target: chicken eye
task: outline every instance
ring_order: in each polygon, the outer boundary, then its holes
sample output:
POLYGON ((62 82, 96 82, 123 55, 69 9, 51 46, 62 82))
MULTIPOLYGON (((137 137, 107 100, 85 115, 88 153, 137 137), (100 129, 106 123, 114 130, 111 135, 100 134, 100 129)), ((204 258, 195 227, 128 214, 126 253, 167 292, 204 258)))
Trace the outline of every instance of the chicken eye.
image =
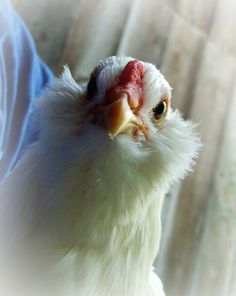
POLYGON ((166 113, 167 109, 167 104, 166 100, 161 101, 155 108, 152 109, 152 110, 154 114, 155 119, 157 120, 161 119, 164 114, 166 113))
POLYGON ((97 81, 96 76, 92 74, 88 83, 87 88, 87 92, 90 97, 94 96, 97 92, 98 88, 97 85, 97 81))

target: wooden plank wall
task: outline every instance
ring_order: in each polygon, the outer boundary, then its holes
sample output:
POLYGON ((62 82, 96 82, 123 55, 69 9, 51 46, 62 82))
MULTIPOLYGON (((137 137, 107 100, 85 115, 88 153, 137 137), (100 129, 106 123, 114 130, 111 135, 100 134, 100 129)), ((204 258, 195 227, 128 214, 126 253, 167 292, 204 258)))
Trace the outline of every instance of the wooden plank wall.
POLYGON ((204 146, 194 171, 180 185, 176 185, 167 197, 163 213, 163 236, 161 252, 157 261, 157 268, 164 282, 167 295, 205 296, 236 296, 236 135, 235 131, 236 119, 236 41, 235 37, 236 19, 236 0, 125 0, 116 1, 104 0, 40 0, 15 0, 14 5, 29 27, 35 39, 40 54, 57 74, 65 63, 70 66, 76 79, 83 80, 87 78, 91 70, 98 60, 110 55, 130 55, 154 63, 162 71, 173 88, 173 105, 181 110, 185 117, 189 117, 200 124, 199 129, 204 146))

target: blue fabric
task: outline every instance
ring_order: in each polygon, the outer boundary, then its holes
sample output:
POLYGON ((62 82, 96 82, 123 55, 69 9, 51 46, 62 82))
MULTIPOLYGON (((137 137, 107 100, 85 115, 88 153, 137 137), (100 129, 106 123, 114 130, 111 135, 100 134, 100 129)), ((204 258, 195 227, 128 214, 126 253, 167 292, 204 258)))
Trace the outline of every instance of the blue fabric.
POLYGON ((0 0, 0 179, 12 169, 21 156, 26 146, 37 140, 37 132, 32 119, 33 115, 32 104, 34 98, 39 95, 43 87, 52 79, 53 75, 37 54, 32 38, 24 24, 7 0, 0 0))

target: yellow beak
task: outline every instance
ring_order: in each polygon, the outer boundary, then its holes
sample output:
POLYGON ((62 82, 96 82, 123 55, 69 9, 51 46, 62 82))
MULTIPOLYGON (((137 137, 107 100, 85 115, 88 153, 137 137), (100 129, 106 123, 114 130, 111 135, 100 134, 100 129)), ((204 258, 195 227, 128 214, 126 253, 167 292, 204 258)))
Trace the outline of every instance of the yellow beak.
POLYGON ((109 137, 113 139, 119 134, 124 133, 128 133, 133 131, 138 128, 139 129, 144 130, 144 128, 142 120, 137 116, 132 111, 128 101, 128 95, 126 94, 122 94, 120 98, 116 100, 112 103, 107 106, 106 115, 106 125, 109 137))

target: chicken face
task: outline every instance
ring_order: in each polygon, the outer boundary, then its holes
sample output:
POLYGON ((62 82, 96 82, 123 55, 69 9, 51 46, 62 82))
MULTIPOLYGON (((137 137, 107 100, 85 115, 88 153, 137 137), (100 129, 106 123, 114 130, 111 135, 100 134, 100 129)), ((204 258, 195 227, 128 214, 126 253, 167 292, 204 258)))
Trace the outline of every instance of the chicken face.
POLYGON ((150 125, 151 125, 151 130, 157 128, 168 113, 170 94, 170 87, 161 74, 157 71, 153 65, 129 58, 117 58, 111 57, 99 64, 92 73, 87 88, 87 96, 91 104, 88 111, 88 118, 93 124, 101 126, 106 129, 109 136, 112 139, 121 134, 127 134, 135 140, 139 138, 148 138, 150 125), (151 95, 150 88, 153 89, 151 95))

